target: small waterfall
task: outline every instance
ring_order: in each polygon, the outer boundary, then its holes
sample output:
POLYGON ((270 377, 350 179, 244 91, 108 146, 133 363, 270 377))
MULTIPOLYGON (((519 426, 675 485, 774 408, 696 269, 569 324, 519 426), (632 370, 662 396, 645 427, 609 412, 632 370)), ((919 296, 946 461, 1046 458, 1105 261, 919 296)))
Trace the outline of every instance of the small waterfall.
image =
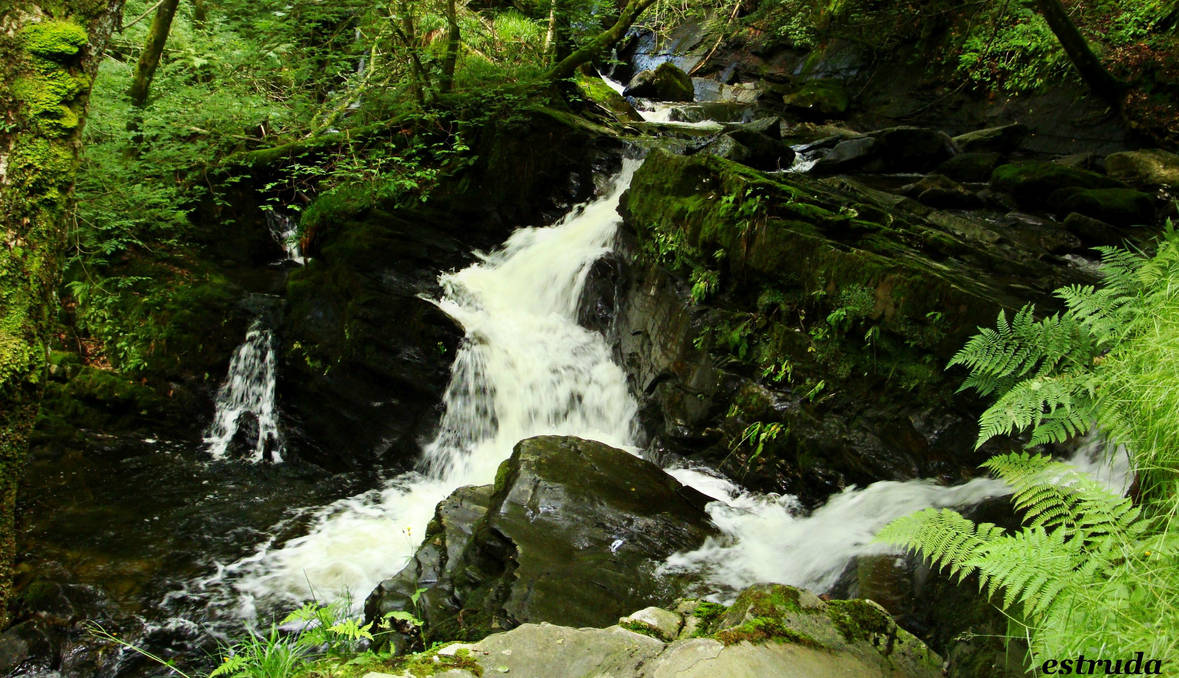
POLYGON ((298 233, 297 220, 286 214, 281 213, 272 209, 265 211, 265 216, 268 228, 272 236, 286 254, 284 261, 291 261, 301 265, 305 263, 298 240, 298 233))
POLYGON ((279 429, 275 398, 276 374, 276 359, 273 333, 260 320, 256 320, 249 329, 243 342, 237 349, 231 360, 226 379, 217 392, 215 417, 203 440, 213 459, 225 459, 233 442, 245 438, 247 449, 253 442, 247 458, 254 463, 268 459, 276 464, 282 461, 283 444, 279 429))
POLYGON ((227 566, 204 584, 231 583, 238 614, 252 618, 259 604, 292 604, 315 597, 322 601, 350 594, 358 606, 382 578, 395 574, 413 555, 438 502, 459 486, 492 483, 497 469, 519 440, 541 434, 577 435, 627 449, 633 445, 632 427, 637 407, 628 390, 626 378, 602 336, 577 325, 577 305, 589 268, 607 249, 621 220, 616 209, 638 161, 628 161, 605 195, 573 211, 554 227, 518 229, 501 248, 464 270, 440 277, 444 297, 435 303, 462 324, 467 334, 454 362, 439 433, 425 449, 418 471, 397 477, 379 489, 344 499, 315 511, 308 534, 279 544, 265 543, 253 555, 227 566))
MULTIPOLYGON (((807 516, 793 496, 750 494, 707 469, 669 469, 677 479, 718 500, 707 507, 710 515, 725 536, 710 539, 697 550, 672 555, 663 568, 667 573, 686 572, 702 573, 718 599, 731 599, 740 589, 759 582, 779 582, 822 593, 831 590, 849 562, 859 556, 897 552, 893 546, 871 543, 877 532, 890 521, 926 508, 963 507, 1010 494, 1011 488, 996 478, 978 478, 956 486, 941 486, 931 480, 879 481, 861 489, 850 488, 829 498, 827 502, 807 516)), ((1128 456, 1119 450, 1112 463, 1105 462, 1099 441, 1089 441, 1068 461, 1120 494, 1127 489, 1129 476, 1128 456)))

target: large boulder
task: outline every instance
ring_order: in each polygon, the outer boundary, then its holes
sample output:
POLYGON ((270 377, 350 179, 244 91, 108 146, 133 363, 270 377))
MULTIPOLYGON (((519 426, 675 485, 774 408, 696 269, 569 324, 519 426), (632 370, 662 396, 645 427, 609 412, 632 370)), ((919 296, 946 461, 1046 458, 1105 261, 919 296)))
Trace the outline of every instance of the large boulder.
POLYGON ((962 152, 987 152, 1010 153, 1018 149, 1022 143, 1027 137, 1030 131, 1026 125, 1018 122, 1002 126, 977 130, 954 137, 953 140, 962 152))
POLYGON ((452 645, 402 661, 451 670, 455 678, 479 675, 508 675, 523 678, 548 678, 552 676, 624 676, 636 678, 759 678, 766 675, 781 678, 815 678, 821 676, 878 676, 882 678, 935 678, 941 675, 941 658, 908 632, 898 627, 881 607, 867 600, 825 602, 807 591, 779 585, 761 585, 745 590, 730 608, 696 601, 683 601, 672 609, 648 608, 620 620, 618 625, 605 628, 575 628, 545 624, 527 624, 507 632, 491 635, 477 643, 452 645))
POLYGON ((665 62, 653 70, 642 71, 634 76, 622 93, 626 96, 630 96, 654 99, 665 101, 693 101, 694 97, 693 83, 689 75, 670 62, 665 62))
POLYGON ((1051 196, 1058 190, 1068 188, 1095 189, 1126 188, 1121 182, 1095 172, 1055 163, 1035 161, 1026 161, 998 166, 993 172, 990 181, 995 190, 1011 194, 1018 204, 1025 209, 1052 209, 1051 196))
POLYGON ((426 639, 474 639, 527 622, 560 622, 578 626, 605 625, 632 610, 653 604, 667 604, 680 593, 679 584, 657 575, 657 569, 673 552, 694 548, 716 532, 704 510, 709 498, 683 485, 651 463, 601 443, 569 437, 544 436, 521 441, 500 468, 493 489, 462 489, 440 504, 419 552, 407 567, 373 591, 365 607, 370 620, 394 610, 416 611, 426 624, 426 639))
POLYGON ((951 138, 943 132, 926 128, 902 126, 877 130, 864 137, 845 140, 839 143, 818 162, 813 171, 820 173, 872 172, 895 173, 930 171, 956 154, 956 148, 951 138))
POLYGON ((1168 188, 1174 189, 1179 186, 1179 155, 1159 149, 1120 152, 1105 157, 1106 170, 1110 176, 1137 187, 1149 189, 1168 188))
POLYGON ((1002 154, 995 152, 963 152, 947 160, 937 168, 937 173, 959 182, 988 182, 993 171, 1002 162, 1002 154))
POLYGON ((1061 216, 1076 213, 1118 226, 1146 225, 1152 223, 1155 217, 1154 198, 1150 195, 1133 189, 1121 188, 1088 189, 1078 188, 1064 188, 1053 193, 1049 198, 1050 202, 1061 216))

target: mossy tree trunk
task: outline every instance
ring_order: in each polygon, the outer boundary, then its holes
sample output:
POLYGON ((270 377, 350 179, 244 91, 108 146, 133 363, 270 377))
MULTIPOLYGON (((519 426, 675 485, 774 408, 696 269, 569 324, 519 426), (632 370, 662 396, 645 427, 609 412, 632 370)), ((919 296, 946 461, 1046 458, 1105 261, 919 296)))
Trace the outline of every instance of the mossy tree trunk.
POLYGON ((628 0, 615 23, 609 28, 598 34, 587 44, 559 61, 547 74, 550 80, 559 80, 571 77, 578 67, 595 59, 624 37, 632 24, 656 0, 628 0))
POLYGON ((7 624, 6 602, 10 591, 14 550, 14 508, 18 480, 26 457, 28 438, 38 405, 64 248, 66 217, 76 170, 81 130, 91 85, 106 43, 120 19, 123 0, 0 1, 0 230, 0 382, 0 628, 7 624))
POLYGON ((1128 84, 1116 78, 1104 67, 1070 17, 1060 0, 1035 0, 1036 5, 1086 84, 1095 94, 1119 109, 1129 88, 1128 84))
POLYGON ((169 34, 171 25, 180 0, 163 0, 156 12, 152 22, 146 43, 138 61, 136 71, 129 93, 133 106, 144 107, 147 101, 151 84, 169 34))
POLYGON ((461 38, 457 15, 457 0, 446 0, 446 17, 448 30, 441 75, 439 79, 439 88, 441 92, 446 93, 452 89, 461 38))

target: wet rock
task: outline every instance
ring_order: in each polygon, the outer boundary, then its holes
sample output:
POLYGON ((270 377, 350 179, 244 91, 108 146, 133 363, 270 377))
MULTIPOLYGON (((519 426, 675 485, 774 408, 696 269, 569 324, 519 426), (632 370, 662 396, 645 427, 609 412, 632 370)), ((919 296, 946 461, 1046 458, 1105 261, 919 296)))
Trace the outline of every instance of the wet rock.
POLYGON ((1083 243, 1089 246, 1112 245, 1120 243, 1123 239, 1123 232, 1112 225, 1103 221, 1084 215, 1076 213, 1069 213, 1063 221, 1063 227, 1071 233, 1076 235, 1083 243))
POLYGON ((953 141, 944 132, 920 127, 895 127, 875 131, 862 138, 850 139, 839 143, 817 163, 813 171, 821 173, 843 173, 855 171, 883 173, 914 172, 927 172, 953 156, 956 152, 953 141))
POLYGON ((565 115, 535 112, 493 125, 470 142, 479 162, 458 177, 439 186, 428 204, 409 207, 346 187, 323 195, 305 212, 308 264, 289 275, 286 288, 287 310, 277 334, 280 348, 277 393, 289 450, 294 456, 333 470, 407 467, 417 457, 421 442, 432 437, 453 356, 464 333, 456 322, 422 296, 436 296, 438 271, 461 268, 472 260, 472 249, 495 247, 518 225, 544 223, 592 194, 595 170, 606 170, 607 142, 574 125, 565 115))
POLYGON ((980 207, 983 203, 976 193, 953 180, 940 174, 931 174, 914 183, 901 188, 900 192, 926 205, 933 207, 952 209, 968 209, 980 207))
POLYGON ((783 130, 783 138, 794 144, 804 145, 805 147, 799 150, 808 151, 832 147, 841 141, 865 136, 859 132, 834 125, 802 122, 787 128, 783 130))
POLYGON ((691 78, 683 71, 670 62, 665 62, 653 70, 642 71, 634 76, 623 92, 623 96, 630 96, 655 99, 663 101, 694 101, 694 91, 691 78))
POLYGON ((527 622, 558 621, 576 625, 603 625, 616 620, 628 610, 674 599, 681 584, 658 577, 655 570, 672 552, 696 547, 716 531, 702 508, 710 499, 680 483, 649 462, 599 443, 567 437, 545 436, 521 441, 499 471, 494 490, 463 489, 441 504, 415 561, 395 577, 382 583, 366 602, 366 613, 370 620, 396 609, 415 610, 409 595, 424 587, 417 609, 426 626, 426 639, 473 639, 527 622))
POLYGON ((1000 163, 1003 157, 1000 153, 992 152, 963 152, 951 158, 938 166, 937 172, 956 181, 963 182, 988 182, 993 171, 1000 163))
POLYGON ((762 96, 762 91, 755 83, 724 84, 712 79, 698 78, 693 78, 694 92, 696 99, 701 101, 730 103, 748 106, 757 103, 762 96))
POLYGON ((782 140, 782 132, 783 120, 776 116, 769 116, 750 121, 751 122, 732 123, 725 125, 725 131, 739 140, 742 135, 757 134, 778 141, 782 140))
POLYGON ((992 152, 1006 154, 1017 150, 1030 133, 1029 128, 1025 125, 1017 122, 1007 125, 977 130, 954 137, 953 141, 963 153, 992 152))
POLYGON ((754 153, 747 147, 728 134, 721 134, 710 139, 706 144, 699 148, 697 152, 722 158, 744 164, 748 164, 754 153))
POLYGON ((777 118, 767 118, 744 125, 730 125, 727 132, 716 139, 704 148, 705 152, 739 162, 759 169, 771 171, 791 167, 795 157, 795 151, 780 140, 779 122, 777 118))
POLYGON ((812 79, 803 84, 798 90, 783 97, 783 102, 787 109, 797 114, 813 117, 836 117, 841 116, 847 112, 850 100, 847 92, 842 82, 838 80, 812 79))
POLYGON ((0 671, 6 675, 18 668, 30 662, 34 662, 50 653, 51 643, 42 631, 32 622, 24 622, 11 627, 0 634, 0 671))
MULTIPOLYGON (((619 310, 609 335, 641 401, 640 418, 657 449, 706 461, 759 490, 793 493, 809 506, 848 484, 933 475, 967 477, 978 462, 969 442, 977 428, 970 403, 953 394, 958 384, 933 366, 947 362, 975 326, 992 323, 997 306, 1021 307, 1033 289, 1041 302, 1055 287, 1077 281, 1071 269, 1045 265, 1052 252, 1032 229, 1003 229, 988 221, 941 211, 845 177, 821 179, 795 175, 763 176, 715 157, 673 155, 655 150, 637 172, 621 207, 628 231, 622 247, 634 257, 631 271, 620 276, 626 288, 611 295, 619 310), (719 288, 707 299, 691 299, 692 277, 702 265, 717 274, 719 288), (701 263, 690 269, 644 255, 657 242, 675 242, 679 257, 701 263), (778 422, 783 430, 758 448, 741 442, 749 425, 778 422), (756 230, 732 212, 752 214, 756 230), (740 201, 752 189, 758 200, 740 201)), ((1077 240, 1056 224, 1044 224, 1044 233, 1077 240)))
POLYGON ((732 102, 703 102, 693 105, 676 107, 671 110, 669 119, 678 122, 688 122, 693 123, 711 120, 721 122, 740 122, 753 119, 754 109, 747 104, 732 102))
POLYGON ((1130 151, 1112 154, 1105 158, 1106 170, 1110 176, 1136 187, 1152 190, 1162 188, 1174 189, 1179 188, 1179 155, 1159 149, 1146 149, 1148 150, 1130 151))
POLYGON ((838 141, 818 162, 812 171, 816 173, 838 173, 862 168, 871 160, 876 157, 878 144, 877 139, 867 136, 838 141))
POLYGON ((1133 189, 1121 188, 1101 188, 1095 189, 1073 188, 1062 188, 1049 195, 1049 203, 1062 215, 1077 213, 1118 226, 1143 225, 1153 223, 1155 216, 1155 204, 1151 195, 1133 189))
MULTIPOLYGON (((447 647, 475 661, 485 674, 545 678, 552 676, 631 676, 635 678, 704 678, 750 676, 778 676, 784 678, 812 678, 818 676, 884 676, 890 678, 933 678, 940 675, 941 659, 912 635, 897 626, 879 606, 863 600, 823 602, 808 592, 784 586, 764 585, 745 590, 731 608, 696 631, 701 637, 658 638, 624 625, 605 628, 574 628, 544 624, 526 624, 507 632, 491 635, 476 643, 447 647)), ((680 620, 694 615, 677 611, 650 609, 643 611, 674 618, 677 626, 684 626, 680 620)))
POLYGON ((1056 191, 1066 188, 1098 189, 1113 188, 1125 188, 1124 184, 1097 173, 1053 163, 1033 161, 1026 161, 998 166, 991 175, 991 184, 994 189, 1011 194, 1018 204, 1025 209, 1052 209, 1051 197, 1056 191))

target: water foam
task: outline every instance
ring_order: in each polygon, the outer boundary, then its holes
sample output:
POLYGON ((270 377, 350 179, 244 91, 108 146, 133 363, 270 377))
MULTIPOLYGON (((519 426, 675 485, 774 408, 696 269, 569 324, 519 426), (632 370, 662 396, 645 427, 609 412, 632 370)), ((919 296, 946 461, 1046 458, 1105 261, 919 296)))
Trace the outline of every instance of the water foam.
POLYGON ((424 449, 419 472, 399 476, 380 489, 341 500, 313 512, 307 534, 284 542, 262 544, 253 555, 225 567, 204 585, 229 583, 235 593, 238 614, 251 618, 262 605, 295 603, 314 597, 322 601, 351 594, 356 605, 384 578, 397 573, 413 555, 438 502, 460 486, 492 483, 497 469, 520 439, 543 434, 574 435, 633 450, 633 421, 637 407, 603 337, 577 325, 577 305, 591 264, 608 250, 620 221, 616 208, 638 162, 628 161, 605 195, 573 211, 554 227, 518 229, 501 248, 464 270, 440 277, 444 295, 435 303, 462 324, 467 335, 456 356, 444 401, 445 410, 436 439, 424 449))

